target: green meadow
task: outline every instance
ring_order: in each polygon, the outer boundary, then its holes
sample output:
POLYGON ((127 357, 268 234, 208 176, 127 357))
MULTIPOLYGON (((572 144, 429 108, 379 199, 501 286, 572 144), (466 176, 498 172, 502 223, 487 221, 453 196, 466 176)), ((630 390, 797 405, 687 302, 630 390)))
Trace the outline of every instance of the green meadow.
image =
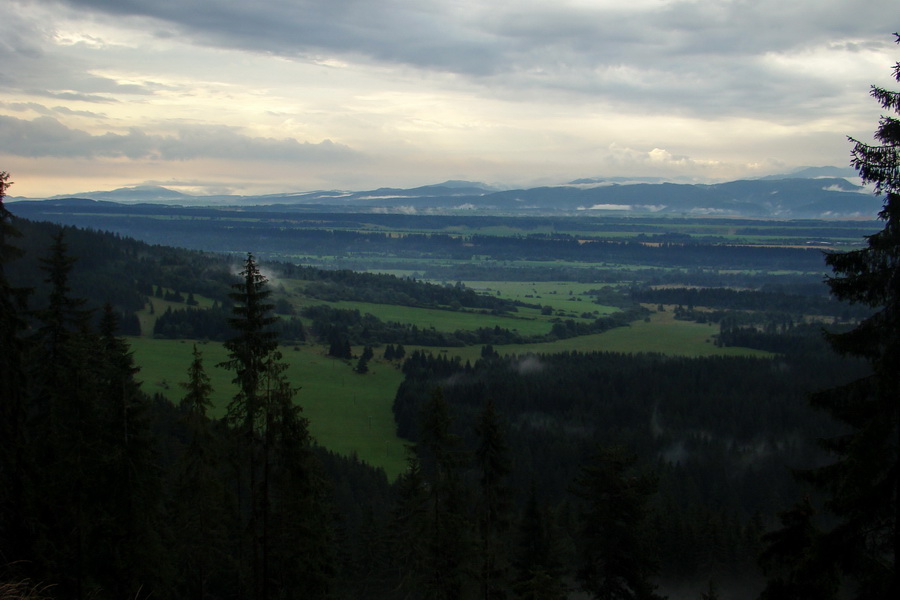
POLYGON ((583 313, 595 313, 593 317, 606 315, 619 310, 614 307, 595 304, 591 296, 587 295, 588 291, 605 287, 600 283, 584 283, 563 281, 524 282, 514 281, 465 281, 464 285, 480 292, 512 300, 552 307, 556 311, 564 311, 569 316, 579 316, 583 313))
MULTIPOLYGON (((550 317, 542 315, 538 309, 522 309, 509 315, 495 315, 466 310, 453 311, 447 310, 409 307, 361 302, 340 301, 326 303, 336 308, 358 310, 362 314, 369 313, 383 321, 411 324, 424 329, 433 328, 438 331, 451 332, 458 330, 474 330, 480 327, 491 327, 498 326, 518 332, 523 335, 543 335, 548 333, 552 327, 550 317)), ((310 301, 310 304, 322 304, 322 301, 310 301)))
POLYGON ((616 328, 601 334, 591 335, 544 343, 494 347, 501 353, 553 353, 569 351, 589 352, 654 353, 694 357, 718 355, 719 356, 771 356, 770 353, 753 349, 734 347, 718 347, 713 342, 713 335, 718 333, 718 326, 685 321, 675 320, 670 312, 653 312, 648 320, 636 321, 625 327, 616 328))
MULTIPOLYGON (((310 423, 310 432, 320 445, 343 455, 355 455, 372 466, 381 467, 393 479, 406 468, 405 442, 397 437, 391 406, 402 376, 397 365, 383 361, 378 347, 365 375, 353 372, 354 362, 327 357, 321 345, 306 344, 282 348, 291 383, 300 389, 296 397, 310 423)), ((467 330, 498 325, 528 335, 545 335, 559 316, 579 319, 582 312, 606 315, 619 309, 595 304, 585 292, 601 285, 566 282, 471 282, 467 285, 484 293, 552 307, 555 315, 543 315, 539 309, 523 308, 511 316, 344 301, 327 303, 333 306, 372 314, 382 320, 402 322, 443 331, 467 330)), ((654 312, 646 319, 604 333, 542 343, 494 346, 502 354, 551 353, 570 351, 651 352, 689 356, 726 355, 767 355, 757 350, 717 347, 712 341, 718 327, 673 319, 671 307, 665 312, 654 312)), ((149 336, 155 318, 167 308, 180 309, 185 305, 153 298, 153 314, 147 309, 139 314, 145 336, 128 338, 141 371, 138 377, 147 393, 160 393, 175 403, 182 397, 195 341, 155 339, 149 336)), ((236 390, 231 372, 217 366, 228 358, 222 343, 196 341, 214 389, 212 417, 222 417, 236 390)), ((421 349, 474 362, 480 357, 481 346, 421 349)), ((324 302, 297 294, 299 282, 292 282, 290 299, 296 307, 324 302)), ((198 298, 202 307, 211 303, 206 299, 198 298)), ((408 353, 419 348, 410 345, 408 353)))
MULTIPOLYGON (((285 362, 289 364, 287 375, 293 386, 300 388, 295 398, 309 420, 311 433, 319 444, 337 453, 356 456, 372 465, 384 468, 389 477, 394 478, 405 468, 405 442, 396 436, 391 406, 402 376, 398 368, 381 360, 378 356, 369 363, 369 372, 363 375, 355 373, 349 362, 327 357, 321 347, 305 345, 292 348, 282 348, 285 362)), ((146 392, 162 394, 174 402, 178 402, 185 392, 181 383, 187 380, 187 371, 192 359, 193 342, 132 337, 128 339, 141 370, 138 376, 146 392)), ((197 345, 203 355, 204 366, 214 388, 212 417, 222 417, 236 389, 232 381, 233 373, 217 366, 227 358, 227 352, 221 343, 208 342, 197 345)))
MULTIPOLYGON (((604 333, 533 344, 497 345, 493 349, 501 354, 554 353, 577 351, 584 352, 658 353, 672 355, 693 357, 710 356, 772 356, 767 352, 753 349, 736 347, 719 347, 714 344, 713 335, 719 331, 717 326, 673 319, 671 311, 665 312, 653 312, 647 320, 635 321, 628 326, 613 329, 604 333)), ((475 361, 480 357, 481 346, 461 348, 431 348, 409 347, 408 351, 418 349, 445 353, 449 356, 459 356, 462 361, 475 361)))

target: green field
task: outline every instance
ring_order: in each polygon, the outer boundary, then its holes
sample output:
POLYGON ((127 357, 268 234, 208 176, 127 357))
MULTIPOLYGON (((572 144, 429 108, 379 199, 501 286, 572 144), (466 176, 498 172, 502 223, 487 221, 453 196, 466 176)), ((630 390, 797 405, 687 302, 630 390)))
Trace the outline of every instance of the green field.
POLYGON ((303 295, 303 281, 284 279, 285 288, 290 291, 288 298, 299 312, 304 306, 327 304, 335 308, 357 310, 363 314, 369 313, 385 322, 397 322, 448 332, 498 326, 528 336, 536 336, 548 334, 555 318, 590 320, 618 311, 615 307, 596 304, 586 292, 604 285, 569 282, 462 282, 467 286, 481 293, 538 306, 551 306, 553 314, 542 314, 540 308, 519 307, 517 312, 501 315, 490 314, 474 309, 453 310, 424 308, 350 301, 328 302, 303 295), (585 312, 590 317, 582 317, 585 312))
POLYGON ((506 281, 464 281, 465 285, 477 291, 491 295, 497 295, 503 298, 552 307, 556 311, 565 311, 567 318, 580 316, 583 312, 596 313, 594 317, 607 315, 618 310, 614 307, 595 304, 587 293, 590 290, 602 288, 605 284, 561 281, 528 282, 506 281))
MULTIPOLYGON (((369 313, 384 322, 396 322, 414 325, 423 329, 433 329, 444 332, 453 332, 459 330, 473 331, 479 328, 499 326, 526 336, 540 336, 550 332, 555 318, 562 318, 582 320, 581 313, 597 311, 589 320, 619 310, 613 307, 597 305, 589 301, 577 301, 561 296, 557 299, 550 295, 551 300, 543 303, 565 312, 548 315, 541 314, 540 309, 521 307, 514 313, 496 315, 472 309, 460 310, 448 310, 348 301, 328 302, 311 298, 293 298, 293 303, 298 310, 305 306, 324 304, 340 309, 357 310, 362 314, 369 313), (573 304, 579 312, 568 308, 573 304)), ((532 300, 524 299, 528 302, 542 303, 541 299, 532 300)))
POLYGON ((649 321, 636 321, 629 326, 613 329, 604 333, 545 343, 495 347, 501 354, 530 352, 543 353, 554 353, 568 351, 591 352, 616 352, 627 353, 650 352, 693 357, 717 355, 722 356, 771 356, 771 353, 753 349, 734 347, 719 347, 714 344, 712 336, 718 332, 718 326, 674 319, 671 312, 658 312, 650 315, 649 321))
MULTIPOLYGON (((625 327, 616 328, 601 334, 589 335, 549 342, 531 344, 495 345, 494 350, 501 354, 554 353, 574 351, 581 352, 612 352, 631 353, 648 352, 691 357, 710 356, 772 356, 767 352, 753 349, 736 347, 719 347, 714 344, 712 336, 718 332, 718 326, 686 321, 675 320, 670 312, 652 312, 648 321, 636 321, 625 327)), ((475 361, 480 357, 481 346, 460 348, 420 348, 427 351, 445 353, 449 356, 459 356, 462 361, 475 361)), ((408 352, 421 347, 407 347, 408 352)))
MULTIPOLYGON (((319 444, 343 455, 355 455, 371 465, 383 468, 392 479, 406 468, 405 442, 396 436, 391 406, 402 376, 397 366, 382 361, 380 348, 364 376, 353 372, 354 363, 327 357, 322 345, 304 345, 282 348, 291 384, 301 388, 295 399, 310 422, 310 431, 319 444)), ((470 287, 491 295, 552 307, 554 315, 543 315, 538 308, 522 308, 511 316, 346 301, 327 303, 335 307, 369 313, 384 321, 395 321, 448 332, 498 326, 527 335, 545 335, 557 317, 581 319, 580 314, 591 313, 596 318, 619 309, 595 304, 586 292, 602 285, 570 282, 468 282, 470 287)), ((727 355, 767 355, 760 351, 738 348, 719 348, 711 341, 718 327, 673 319, 671 308, 665 312, 653 312, 647 320, 599 334, 542 343, 494 346, 500 354, 554 353, 568 351, 654 352, 688 356, 727 355)), ((192 341, 154 339, 148 336, 155 318, 169 307, 177 310, 185 305, 153 298, 154 314, 146 310, 139 313, 145 337, 128 339, 141 370, 139 377, 146 393, 161 393, 176 403, 184 393, 181 383, 187 379, 186 371, 192 359, 192 341)), ((214 391, 213 417, 222 417, 234 392, 233 373, 216 366, 228 358, 222 343, 198 342, 214 391)), ((475 362, 480 357, 481 346, 422 349, 475 362)), ((324 302, 298 294, 303 282, 285 281, 291 302, 297 307, 324 302)), ((212 304, 208 299, 199 298, 202 307, 212 304)), ((408 354, 418 348, 407 347, 408 354)))
MULTIPOLYGON (((310 422, 310 431, 318 443, 329 449, 344 455, 356 454, 361 460, 385 470, 389 477, 394 478, 405 468, 405 442, 396 436, 391 406, 402 376, 397 368, 376 358, 369 362, 369 372, 364 375, 356 374, 348 362, 327 357, 319 346, 300 346, 296 349, 284 348, 284 359, 290 366, 286 374, 293 385, 301 388, 295 399, 310 422)), ((174 402, 178 401, 184 392, 180 384, 188 379, 186 373, 192 358, 193 343, 177 340, 159 340, 147 338, 127 338, 141 369, 138 377, 147 393, 161 393, 174 402)), ((226 359, 227 352, 221 344, 212 342, 197 345, 203 354, 204 365, 214 388, 214 406, 212 416, 221 417, 236 389, 231 380, 234 374, 215 366, 226 359)))
MULTIPOLYGON (((423 329, 433 328, 438 331, 451 332, 458 330, 473 330, 483 327, 492 327, 496 326, 514 331, 527 336, 548 334, 552 327, 550 317, 541 315, 538 309, 522 309, 509 315, 495 315, 465 310, 455 311, 358 302, 341 301, 328 304, 336 308, 359 310, 363 314, 370 313, 386 323, 391 321, 414 325, 423 329)), ((322 303, 319 301, 311 301, 310 303, 322 303)))

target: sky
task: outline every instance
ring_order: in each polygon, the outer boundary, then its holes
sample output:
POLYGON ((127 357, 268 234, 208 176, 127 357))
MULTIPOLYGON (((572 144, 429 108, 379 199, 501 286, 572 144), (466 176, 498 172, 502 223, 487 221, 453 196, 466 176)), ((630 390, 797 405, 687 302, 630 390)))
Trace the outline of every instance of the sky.
POLYGON ((475 181, 503 187, 529 187, 594 177, 656 177, 676 181, 715 182, 783 173, 805 166, 849 165, 849 136, 870 141, 882 109, 868 96, 871 84, 891 88, 891 69, 900 56, 893 34, 900 26, 900 7, 895 0, 253 0, 0 0, 0 170, 11 173, 11 196, 41 197, 138 185, 160 185, 191 194, 258 194, 327 189, 359 190, 426 185, 453 179, 475 181))

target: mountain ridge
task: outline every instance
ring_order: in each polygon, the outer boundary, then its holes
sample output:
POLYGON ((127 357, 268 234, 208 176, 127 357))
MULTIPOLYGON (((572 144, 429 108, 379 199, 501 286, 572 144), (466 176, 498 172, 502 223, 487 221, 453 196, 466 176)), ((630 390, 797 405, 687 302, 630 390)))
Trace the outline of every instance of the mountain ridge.
POLYGON ((125 204, 160 204, 186 207, 276 208, 289 211, 307 209, 371 212, 443 213, 468 212, 531 214, 655 214, 679 216, 708 216, 798 218, 875 218, 883 201, 863 187, 841 176, 851 170, 832 167, 802 169, 796 176, 786 175, 708 184, 616 178, 597 178, 577 179, 565 184, 516 189, 501 189, 481 183, 456 180, 410 188, 385 187, 359 191, 328 190, 279 193, 253 196, 225 195, 194 196, 159 186, 134 186, 110 191, 58 196, 44 199, 9 198, 15 202, 37 201, 72 207, 102 202, 125 204))

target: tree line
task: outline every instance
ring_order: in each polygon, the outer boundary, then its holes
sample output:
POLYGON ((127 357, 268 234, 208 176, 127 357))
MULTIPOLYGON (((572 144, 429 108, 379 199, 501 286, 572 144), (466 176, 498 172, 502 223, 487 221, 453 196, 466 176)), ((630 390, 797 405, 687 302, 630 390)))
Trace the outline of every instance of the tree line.
POLYGON ((498 356, 487 351, 474 365, 416 350, 403 365, 405 377, 393 405, 400 435, 416 440, 422 435, 418 415, 435 387, 440 385, 454 420, 454 431, 471 446, 477 443, 472 433, 481 405, 490 400, 505 422, 506 439, 515 462, 508 479, 520 503, 533 483, 544 501, 563 513, 571 499, 566 492, 597 446, 623 446, 636 457, 639 467, 659 478, 659 489, 649 505, 661 575, 670 581, 685 578, 690 581, 753 579, 762 528, 772 527, 785 498, 800 498, 803 493, 785 466, 810 467, 826 459, 815 440, 835 434, 834 424, 808 407, 806 395, 825 386, 842 384, 866 373, 865 364, 844 360, 820 345, 815 353, 796 352, 777 359, 733 357, 686 358, 657 355, 573 352, 549 355, 498 356))
POLYGON ((636 302, 684 306, 689 310, 698 307, 738 311, 760 311, 789 314, 797 316, 808 316, 812 315, 841 317, 846 320, 852 318, 863 318, 870 312, 865 307, 853 306, 841 302, 819 290, 812 294, 797 293, 797 287, 790 291, 780 290, 741 290, 718 287, 689 288, 685 287, 670 287, 660 288, 644 287, 631 289, 631 298, 636 302))

